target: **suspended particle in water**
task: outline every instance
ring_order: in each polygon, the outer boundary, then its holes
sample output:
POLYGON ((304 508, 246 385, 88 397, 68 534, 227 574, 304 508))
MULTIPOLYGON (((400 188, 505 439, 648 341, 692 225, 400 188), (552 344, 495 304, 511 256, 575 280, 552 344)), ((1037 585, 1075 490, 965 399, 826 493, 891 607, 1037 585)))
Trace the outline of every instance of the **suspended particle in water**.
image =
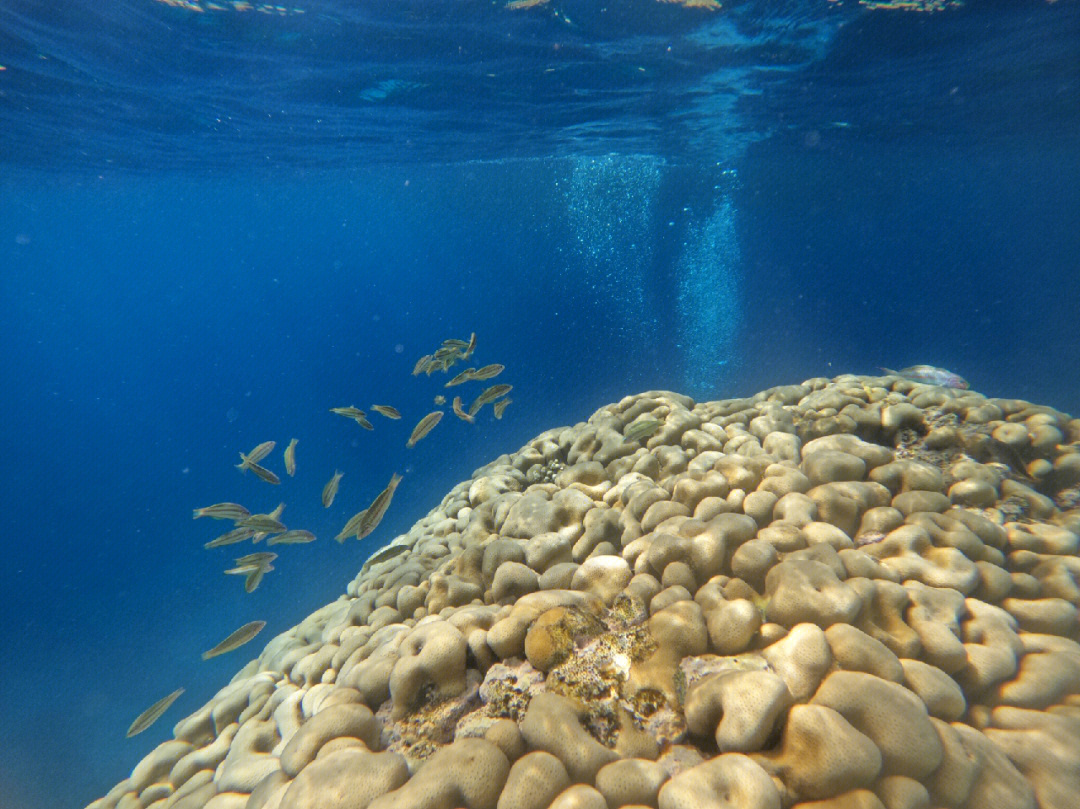
POLYGON ((228 409, 226 415, 226 419, 229 424, 234 423, 238 419, 239 415, 239 411, 234 407, 228 409))

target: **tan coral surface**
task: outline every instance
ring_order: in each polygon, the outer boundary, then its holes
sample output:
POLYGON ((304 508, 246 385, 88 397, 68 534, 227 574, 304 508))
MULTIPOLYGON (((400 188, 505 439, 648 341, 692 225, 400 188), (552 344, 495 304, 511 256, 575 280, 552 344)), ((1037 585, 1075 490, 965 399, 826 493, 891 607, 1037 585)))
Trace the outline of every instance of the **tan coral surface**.
POLYGON ((888 809, 1074 809, 1080 790, 1080 421, 1045 407, 886 377, 843 376, 769 389, 749 398, 699 403, 671 392, 646 392, 600 409, 586 422, 545 432, 515 453, 501 456, 450 491, 439 505, 363 569, 344 595, 275 639, 202 709, 178 723, 173 734, 91 809, 535 809, 873 807, 888 809), (660 423, 647 437, 626 439, 627 425, 648 419, 660 423))

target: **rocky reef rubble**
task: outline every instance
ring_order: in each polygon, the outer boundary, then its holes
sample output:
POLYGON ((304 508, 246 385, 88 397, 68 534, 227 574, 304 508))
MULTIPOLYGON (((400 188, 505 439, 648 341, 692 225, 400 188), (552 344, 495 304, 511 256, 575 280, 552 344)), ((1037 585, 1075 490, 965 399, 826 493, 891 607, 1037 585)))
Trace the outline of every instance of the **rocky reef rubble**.
POLYGON ((1072 809, 1080 792, 1080 421, 1046 407, 886 377, 846 376, 769 389, 749 398, 698 403, 672 392, 646 392, 602 408, 583 423, 548 431, 454 487, 436 508, 366 565, 343 596, 276 638, 204 707, 187 718, 93 809, 799 809, 1072 809), (643 419, 659 421, 657 429, 632 430, 643 419))

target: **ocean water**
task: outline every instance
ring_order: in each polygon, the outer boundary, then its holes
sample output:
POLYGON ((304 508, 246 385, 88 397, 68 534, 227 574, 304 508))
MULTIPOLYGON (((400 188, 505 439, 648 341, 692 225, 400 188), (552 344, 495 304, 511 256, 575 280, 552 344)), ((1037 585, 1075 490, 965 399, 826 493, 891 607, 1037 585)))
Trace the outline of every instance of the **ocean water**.
POLYGON ((337 596, 370 554, 407 529, 473 470, 549 428, 583 420, 599 406, 645 389, 672 389, 700 399, 733 397, 811 377, 928 363, 953 369, 986 395, 1023 398, 1080 415, 1080 5, 1070 0, 944 3, 939 11, 873 9, 852 1, 727 2, 717 11, 641 0, 623 3, 554 0, 528 9, 475 1, 316 2, 279 6, 201 0, 49 3, 14 0, 0 6, 0 509, 4 563, 0 564, 0 808, 75 809, 103 794, 250 659, 244 651, 204 662, 199 655, 245 621, 267 620, 266 640, 337 596), (417 357, 476 332, 476 364, 502 363, 513 401, 500 421, 486 408, 473 426, 450 416, 412 450, 404 441, 447 377, 410 375, 417 357), (314 544, 286 547, 254 594, 222 572, 246 546, 203 550, 224 523, 192 522, 191 509, 226 499, 266 511, 285 501, 284 522, 318 534, 314 544), (274 488, 234 469, 238 453, 269 439, 279 443, 268 465, 281 475, 280 449, 297 437, 297 475, 274 488), (404 477, 382 526, 362 543, 328 539, 398 471, 404 477), (187 690, 163 720, 132 740, 123 735, 141 709, 180 686, 187 690), (327 410, 350 403, 369 411, 371 433, 327 410), (334 470, 345 472, 336 503, 324 510, 319 493, 334 470), (400 423, 370 413, 372 402, 402 410, 400 423))

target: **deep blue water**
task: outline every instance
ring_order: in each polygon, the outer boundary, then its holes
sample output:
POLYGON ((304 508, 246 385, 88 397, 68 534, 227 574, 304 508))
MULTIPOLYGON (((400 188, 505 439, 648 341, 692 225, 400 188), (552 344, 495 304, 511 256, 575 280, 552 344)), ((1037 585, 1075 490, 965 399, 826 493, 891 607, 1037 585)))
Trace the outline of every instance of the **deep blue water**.
POLYGON ((617 7, 570 1, 519 12, 480 2, 309 3, 277 13, 180 9, 153 2, 6 3, 0 10, 0 428, 3 564, 0 568, 0 807, 80 807, 106 791, 250 659, 246 651, 204 662, 198 655, 244 621, 268 620, 260 644, 337 596, 372 551, 407 529, 471 471, 550 427, 581 421, 600 405, 642 389, 669 388, 707 399, 750 394, 770 384, 926 362, 954 369, 987 395, 1021 397, 1080 414, 1080 5, 1074 2, 977 3, 935 14, 868 11, 848 2, 729 3, 717 14, 638 0, 617 7), (448 337, 478 336, 477 363, 503 362, 514 401, 500 422, 486 413, 472 426, 449 417, 412 451, 403 444, 446 377, 411 377, 413 362, 448 337), (224 524, 190 520, 191 509, 224 499, 266 511, 285 500, 285 523, 320 535, 313 545, 287 546, 254 594, 221 572, 246 546, 203 550, 224 524), (298 437, 298 474, 274 488, 232 468, 238 452, 273 438, 280 448, 298 437), (364 543, 328 541, 347 517, 367 504, 396 470, 405 476, 382 527, 364 543), (331 406, 394 404, 406 417, 367 432, 328 411, 331 406), (123 733, 142 708, 181 685, 188 690, 159 724, 130 741, 123 733), (318 493, 335 468, 345 473, 337 503, 324 511, 318 493))

